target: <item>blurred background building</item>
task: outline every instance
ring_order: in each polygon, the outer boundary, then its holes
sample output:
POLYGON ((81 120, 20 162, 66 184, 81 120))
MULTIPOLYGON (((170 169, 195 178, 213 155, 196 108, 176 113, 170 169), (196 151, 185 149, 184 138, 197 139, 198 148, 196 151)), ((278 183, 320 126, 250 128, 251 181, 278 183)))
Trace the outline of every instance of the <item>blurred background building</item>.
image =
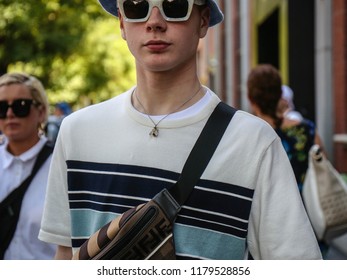
POLYGON ((232 106, 249 111, 246 89, 247 76, 251 68, 260 63, 271 63, 279 69, 283 78, 283 82, 291 87, 294 92, 296 109, 304 116, 314 121, 324 142, 329 158, 340 172, 347 173, 347 1, 342 0, 217 0, 225 15, 224 23, 212 28, 207 38, 201 42, 199 70, 202 82, 208 85, 225 101, 232 106))

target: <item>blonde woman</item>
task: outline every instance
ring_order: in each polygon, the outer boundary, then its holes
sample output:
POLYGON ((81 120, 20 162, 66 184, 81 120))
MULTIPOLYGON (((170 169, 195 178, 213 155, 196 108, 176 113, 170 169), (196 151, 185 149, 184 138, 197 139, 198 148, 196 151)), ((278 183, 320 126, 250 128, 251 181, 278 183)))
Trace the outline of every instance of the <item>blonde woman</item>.
POLYGON ((48 115, 48 103, 44 88, 38 79, 23 73, 9 73, 0 77, 0 129, 6 139, 0 147, 0 189, 1 221, 9 214, 11 224, 14 221, 13 234, 5 233, 5 225, 0 229, 1 239, 1 259, 50 259, 54 256, 55 247, 42 242, 38 238, 47 181, 48 172, 51 159, 51 149, 45 148, 48 157, 40 167, 28 186, 20 206, 18 221, 16 219, 16 212, 11 204, 4 206, 7 197, 23 183, 30 175, 38 156, 46 145, 47 139, 41 132, 48 115), (5 244, 7 240, 9 244, 5 244))

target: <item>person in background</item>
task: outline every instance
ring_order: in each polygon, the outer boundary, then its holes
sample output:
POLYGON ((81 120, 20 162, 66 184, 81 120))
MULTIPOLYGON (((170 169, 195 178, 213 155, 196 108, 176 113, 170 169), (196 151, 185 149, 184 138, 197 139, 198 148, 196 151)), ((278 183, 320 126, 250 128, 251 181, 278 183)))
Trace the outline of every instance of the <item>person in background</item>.
POLYGON ((280 112, 282 112, 284 117, 287 119, 302 121, 303 117, 301 113, 295 110, 295 107, 293 99, 294 99, 294 94, 292 90, 289 86, 285 85, 282 85, 282 96, 279 102, 279 108, 280 112))
POLYGON ((323 144, 321 139, 313 122, 307 119, 296 119, 288 118, 285 112, 279 108, 283 92, 282 79, 278 70, 273 66, 269 64, 260 64, 252 69, 249 74, 247 83, 248 91, 248 98, 250 102, 253 113, 267 122, 276 132, 280 138, 287 154, 294 172, 299 190, 301 193, 306 172, 308 167, 309 151, 313 144, 319 144, 323 150, 323 144))
POLYGON ((48 138, 48 141, 54 145, 56 141, 60 127, 62 120, 68 115, 72 112, 70 105, 66 102, 60 102, 54 105, 54 113, 48 117, 48 120, 46 125, 45 128, 46 137, 48 138))
MULTIPOLYGON (((324 152, 323 144, 315 126, 314 122, 304 118, 291 118, 285 113, 288 111, 280 109, 283 93, 283 89, 286 90, 282 85, 282 79, 278 70, 270 64, 259 64, 250 71, 247 82, 248 94, 248 98, 250 102, 253 113, 267 122, 273 128, 280 138, 283 146, 287 154, 296 178, 298 188, 301 195, 306 172, 308 168, 309 156, 309 151, 313 144, 318 144, 324 152)), ((327 254, 329 247, 325 242, 319 242, 320 249, 324 258, 327 254)))
MULTIPOLYGON (((56 259, 70 259, 87 238, 108 222, 131 208, 149 200, 164 188, 168 188, 178 180, 184 164, 201 131, 215 108, 221 101, 215 93, 199 82, 197 67, 197 53, 200 40, 205 37, 209 29, 224 19, 216 0, 173 0, 169 1, 135 0, 100 0, 101 5, 111 14, 119 17, 121 33, 136 61, 137 84, 124 93, 104 102, 84 108, 69 115, 63 120, 55 147, 51 168, 43 220, 39 238, 44 241, 58 245, 56 259)), ((289 172, 290 164, 277 134, 263 121, 239 109, 235 114, 202 176, 179 213, 173 228, 176 259, 244 259, 251 255, 254 259, 321 259, 320 251, 297 189, 294 174, 289 172)))
MULTIPOLYGON (((48 103, 44 88, 39 80, 32 76, 22 73, 9 73, 0 77, 0 129, 6 137, 6 141, 0 147, 0 203, 26 179, 30 174, 38 155, 45 145, 47 141, 46 137, 42 135, 42 128, 47 119, 48 109, 48 103)), ((50 155, 38 171, 32 181, 25 193, 21 206, 19 217, 12 240, 4 252, 3 259, 52 259, 57 246, 40 241, 38 237, 42 216, 43 207, 46 190, 49 167, 51 160, 50 155)), ((0 231, 4 230, 5 226, 0 227, 0 231)))
POLYGON ((55 108, 54 115, 62 117, 66 117, 68 115, 72 112, 70 105, 66 102, 58 102, 55 106, 55 108))

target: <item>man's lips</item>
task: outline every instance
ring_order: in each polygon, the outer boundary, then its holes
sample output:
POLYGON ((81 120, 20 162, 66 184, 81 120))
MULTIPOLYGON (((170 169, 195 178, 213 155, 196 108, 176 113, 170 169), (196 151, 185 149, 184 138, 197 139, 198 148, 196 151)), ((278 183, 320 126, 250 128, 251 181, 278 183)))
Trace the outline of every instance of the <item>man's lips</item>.
POLYGON ((146 47, 153 51, 162 51, 166 49, 170 46, 170 44, 164 41, 156 41, 152 40, 148 42, 145 44, 145 48, 146 47))

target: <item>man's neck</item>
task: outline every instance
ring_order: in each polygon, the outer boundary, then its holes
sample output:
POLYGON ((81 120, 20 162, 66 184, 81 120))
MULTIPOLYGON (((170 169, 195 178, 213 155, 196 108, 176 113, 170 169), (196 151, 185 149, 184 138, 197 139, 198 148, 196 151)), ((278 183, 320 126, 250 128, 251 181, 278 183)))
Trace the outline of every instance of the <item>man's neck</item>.
POLYGON ((133 98, 132 101, 134 106, 137 110, 150 115, 163 115, 171 113, 176 110, 180 111, 185 109, 196 103, 198 101, 204 96, 204 92, 198 79, 172 84, 159 82, 157 83, 139 83, 133 94, 133 98))

